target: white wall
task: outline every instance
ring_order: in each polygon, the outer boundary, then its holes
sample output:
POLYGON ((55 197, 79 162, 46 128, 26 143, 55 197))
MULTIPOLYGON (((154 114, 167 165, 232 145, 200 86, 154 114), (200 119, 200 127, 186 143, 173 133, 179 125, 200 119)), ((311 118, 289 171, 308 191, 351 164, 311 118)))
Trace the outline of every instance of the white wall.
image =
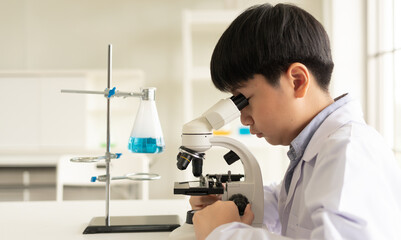
MULTIPOLYGON (((53 70, 106 69, 107 61, 107 47, 108 43, 113 43, 113 69, 141 69, 145 72, 147 86, 154 86, 158 88, 156 97, 161 122, 166 142, 166 151, 154 156, 156 160, 151 167, 151 171, 162 175, 163 180, 150 183, 150 198, 157 198, 173 197, 172 182, 182 180, 181 175, 175 166, 177 150, 180 145, 180 134, 182 123, 182 99, 181 92, 182 66, 181 13, 183 9, 220 9, 228 7, 236 7, 243 9, 254 3, 261 3, 266 1, 180 0, 117 0, 113 1, 103 0, 69 0, 15 0, 11 1, 0 0, 0 70, 53 70)), ((312 13, 318 20, 323 21, 324 0, 295 0, 290 1, 312 13)), ((274 4, 280 1, 270 1, 274 4)), ((338 46, 333 43, 333 49, 338 46)))
POLYGON ((344 0, 324 0, 324 17, 323 22, 331 40, 332 54, 335 65, 332 77, 330 90, 333 98, 348 92, 352 94, 355 98, 359 100, 365 113, 367 112, 366 99, 366 85, 367 81, 366 76, 367 52, 366 23, 366 0, 354 0, 350 1, 344 0))

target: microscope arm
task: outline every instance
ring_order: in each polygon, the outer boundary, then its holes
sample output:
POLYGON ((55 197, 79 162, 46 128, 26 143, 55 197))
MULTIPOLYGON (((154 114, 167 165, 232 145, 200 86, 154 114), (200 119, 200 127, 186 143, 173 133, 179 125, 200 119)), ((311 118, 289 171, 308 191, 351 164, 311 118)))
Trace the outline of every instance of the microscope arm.
POLYGON ((227 191, 225 196, 223 196, 223 200, 229 199, 232 195, 237 193, 241 193, 246 196, 250 199, 253 212, 255 216, 252 226, 260 227, 263 225, 264 203, 263 181, 262 179, 260 167, 256 159, 246 146, 240 142, 232 138, 218 136, 214 136, 209 139, 211 145, 223 147, 231 150, 236 153, 239 157, 243 165, 245 178, 243 182, 228 182, 226 186, 227 191))

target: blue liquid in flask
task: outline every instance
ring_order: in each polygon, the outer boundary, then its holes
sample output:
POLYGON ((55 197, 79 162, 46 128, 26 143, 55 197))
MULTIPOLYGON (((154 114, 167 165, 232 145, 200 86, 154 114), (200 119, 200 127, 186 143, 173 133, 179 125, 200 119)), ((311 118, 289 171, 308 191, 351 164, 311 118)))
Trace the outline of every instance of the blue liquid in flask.
POLYGON ((163 151, 164 149, 164 143, 162 138, 140 138, 130 137, 129 141, 128 148, 131 152, 138 153, 159 153, 163 151))

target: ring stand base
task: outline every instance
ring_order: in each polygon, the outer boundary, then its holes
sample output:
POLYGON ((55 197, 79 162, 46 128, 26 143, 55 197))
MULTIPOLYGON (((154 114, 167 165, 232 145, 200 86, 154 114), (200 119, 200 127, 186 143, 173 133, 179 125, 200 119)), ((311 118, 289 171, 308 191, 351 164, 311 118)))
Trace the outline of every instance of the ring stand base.
POLYGON ((110 217, 110 226, 105 226, 105 217, 96 217, 91 220, 89 224, 84 231, 83 234, 110 233, 135 232, 170 232, 179 227, 180 225, 179 219, 178 215, 155 215, 150 216, 120 216, 110 217))

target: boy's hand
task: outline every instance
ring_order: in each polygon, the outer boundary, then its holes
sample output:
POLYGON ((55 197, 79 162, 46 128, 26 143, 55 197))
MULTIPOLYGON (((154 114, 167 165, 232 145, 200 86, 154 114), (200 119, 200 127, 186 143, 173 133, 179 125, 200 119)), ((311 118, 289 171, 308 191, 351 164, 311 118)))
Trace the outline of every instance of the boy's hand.
POLYGON ((209 205, 210 205, 219 200, 221 200, 221 195, 206 195, 204 196, 191 196, 189 200, 192 210, 199 210, 204 208, 209 205))
POLYGON ((254 215, 249 204, 247 206, 242 217, 239 216, 238 209, 233 201, 218 201, 213 204, 206 207, 202 210, 196 212, 193 218, 193 222, 197 239, 204 239, 216 228, 221 225, 232 222, 241 222, 250 225, 254 219, 254 215))

